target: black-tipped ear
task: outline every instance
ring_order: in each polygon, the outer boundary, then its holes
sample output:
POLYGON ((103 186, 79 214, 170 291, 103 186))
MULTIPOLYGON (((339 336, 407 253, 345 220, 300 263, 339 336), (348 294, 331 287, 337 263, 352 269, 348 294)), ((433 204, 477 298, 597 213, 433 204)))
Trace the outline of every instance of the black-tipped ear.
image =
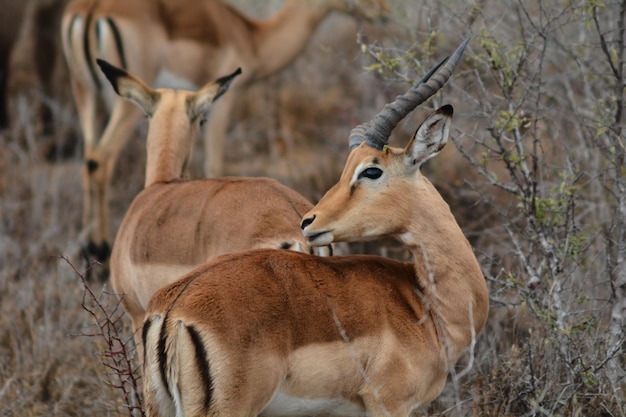
POLYGON ((127 72, 101 59, 96 59, 96 61, 102 71, 111 84, 117 94, 120 95, 118 88, 118 84, 117 82, 118 78, 128 76, 127 72))
POLYGON ((243 72, 239 66, 234 72, 229 75, 220 78, 215 81, 220 85, 220 86, 216 94, 213 99, 214 102, 216 100, 227 91, 230 85, 235 78, 243 72))
POLYGON ((101 59, 95 60, 104 74, 111 84, 117 94, 121 97, 134 103, 143 109, 146 114, 152 115, 154 111, 155 105, 159 99, 160 93, 146 85, 143 81, 131 73, 117 67, 101 59))
POLYGON ((451 118, 453 115, 453 106, 449 104, 446 104, 438 109, 437 112, 438 113, 443 114, 443 115, 451 118))

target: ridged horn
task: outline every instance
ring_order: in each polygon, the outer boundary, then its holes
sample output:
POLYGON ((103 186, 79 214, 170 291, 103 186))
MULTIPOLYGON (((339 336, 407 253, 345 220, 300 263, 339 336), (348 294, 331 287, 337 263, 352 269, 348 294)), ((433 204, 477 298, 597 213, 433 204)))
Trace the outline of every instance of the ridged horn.
POLYGON ((391 103, 386 104, 380 112, 370 121, 352 128, 349 138, 349 145, 350 151, 364 142, 369 146, 382 150, 387 143, 392 131, 402 119, 418 106, 439 91, 448 80, 461 57, 469 40, 467 38, 455 51, 452 56, 441 61, 404 94, 399 96, 391 103))

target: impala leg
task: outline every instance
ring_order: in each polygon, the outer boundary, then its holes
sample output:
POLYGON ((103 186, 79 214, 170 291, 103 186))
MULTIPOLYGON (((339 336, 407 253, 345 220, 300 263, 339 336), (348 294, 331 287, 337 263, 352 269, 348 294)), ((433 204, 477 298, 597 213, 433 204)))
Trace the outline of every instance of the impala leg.
POLYGON ((88 208, 89 221, 92 225, 92 229, 87 245, 87 251, 89 256, 94 258, 100 262, 104 262, 108 259, 110 248, 107 238, 108 222, 108 187, 106 183, 106 177, 107 165, 111 162, 97 156, 97 151, 85 160, 85 182, 86 196, 85 203, 88 208))
MULTIPOLYGON (((380 416, 408 417, 416 404, 411 398, 414 393, 414 385, 408 381, 412 381, 412 374, 406 371, 410 365, 399 360, 395 366, 390 365, 386 371, 369 375, 369 381, 365 387, 362 399, 369 416, 380 416)), ((427 377, 424 381, 430 381, 427 377)), ((425 371, 423 375, 428 375, 425 371)))
POLYGON ((109 232, 109 203, 112 178, 120 152, 131 136, 141 114, 140 110, 132 104, 120 98, 116 98, 109 121, 95 150, 86 160, 88 198, 92 199, 91 205, 93 209, 91 213, 96 226, 91 237, 90 245, 99 250, 98 254, 104 262, 110 254, 110 247, 107 239, 109 232))
POLYGON ((224 155, 223 147, 225 138, 230 124, 230 117, 235 100, 236 92, 231 89, 231 93, 223 95, 211 111, 206 127, 203 132, 204 162, 204 173, 206 177, 218 177, 223 175, 224 155))
POLYGON ((91 253, 94 247, 89 247, 94 240, 93 237, 95 226, 95 218, 94 193, 90 171, 89 161, 93 159, 96 144, 95 143, 99 130, 99 118, 97 112, 97 102, 96 95, 89 86, 73 77, 72 79, 71 86, 83 136, 83 165, 81 169, 83 192, 83 202, 82 225, 85 238, 86 242, 81 242, 88 262, 91 257, 91 253))
POLYGON ((150 417, 182 416, 209 417, 257 417, 272 398, 277 386, 286 374, 286 363, 278 359, 245 349, 238 355, 229 355, 229 350, 208 341, 211 336, 199 333, 196 325, 187 325, 180 320, 171 323, 163 330, 162 316, 154 315, 147 318, 141 331, 142 336, 147 339, 146 360, 143 364, 143 387, 146 415, 150 417), (162 340, 166 341, 168 353, 172 355, 164 362, 164 354, 158 347, 162 340))
POLYGON ((381 398, 365 397, 363 398, 366 409, 368 412, 367 416, 376 417, 410 417, 410 410, 405 407, 399 409, 394 407, 390 407, 386 404, 381 403, 381 398))
MULTIPOLYGON (((237 358, 225 366, 224 362, 219 363, 223 371, 214 381, 215 388, 211 407, 204 415, 214 417, 229 417, 233 416, 252 417, 258 417, 272 398, 280 382, 286 374, 286 364, 277 359, 271 359, 262 354, 256 354, 252 352, 246 352, 245 354, 237 358)), ((225 357, 219 353, 208 356, 208 362, 210 367, 212 357, 225 357)), ((188 415, 194 415, 193 410, 198 409, 192 406, 188 415)))

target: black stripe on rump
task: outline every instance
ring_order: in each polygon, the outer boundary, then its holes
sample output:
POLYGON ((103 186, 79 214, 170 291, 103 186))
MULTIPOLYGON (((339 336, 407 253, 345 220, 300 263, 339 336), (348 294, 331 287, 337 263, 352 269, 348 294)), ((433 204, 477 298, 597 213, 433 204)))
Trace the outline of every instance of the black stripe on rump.
POLYGON ((166 343, 166 330, 169 313, 165 315, 163 320, 159 335, 159 339, 157 349, 157 358, 162 382, 169 397, 173 399, 172 395, 170 391, 167 376, 167 356, 165 351, 166 343))
POLYGON ((186 327, 195 349, 196 362, 204 388, 205 395, 204 400, 204 408, 205 412, 209 410, 214 390, 213 381, 210 374, 210 370, 207 353, 201 337, 196 328, 188 324, 186 327))
POLYGON ((124 70, 128 70, 128 68, 121 36, 121 34, 118 27, 113 20, 109 17, 107 17, 106 20, 109 25, 111 29, 113 34, 121 65, 124 70))
POLYGON ((84 36, 83 41, 83 48, 85 55, 85 59, 89 69, 92 78, 96 86, 97 90, 101 90, 101 84, 96 71, 90 49, 89 44, 90 42, 89 37, 90 29, 93 18, 92 10, 90 11, 87 16, 85 24, 84 36))
POLYGON ((144 323, 142 328, 142 332, 143 352, 144 364, 147 363, 147 359, 146 361, 147 355, 147 336, 150 326, 151 328, 152 323, 152 319, 148 318, 144 323))

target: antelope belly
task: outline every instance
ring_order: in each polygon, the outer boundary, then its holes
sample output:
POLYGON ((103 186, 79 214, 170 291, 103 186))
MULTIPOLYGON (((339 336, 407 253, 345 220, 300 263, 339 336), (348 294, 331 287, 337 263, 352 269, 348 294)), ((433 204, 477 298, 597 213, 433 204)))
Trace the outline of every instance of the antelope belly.
POLYGON ((289 395, 279 391, 275 395, 272 400, 261 413, 261 417, 286 417, 313 416, 317 415, 328 416, 366 416, 363 408, 343 398, 315 399, 302 398, 289 395))

